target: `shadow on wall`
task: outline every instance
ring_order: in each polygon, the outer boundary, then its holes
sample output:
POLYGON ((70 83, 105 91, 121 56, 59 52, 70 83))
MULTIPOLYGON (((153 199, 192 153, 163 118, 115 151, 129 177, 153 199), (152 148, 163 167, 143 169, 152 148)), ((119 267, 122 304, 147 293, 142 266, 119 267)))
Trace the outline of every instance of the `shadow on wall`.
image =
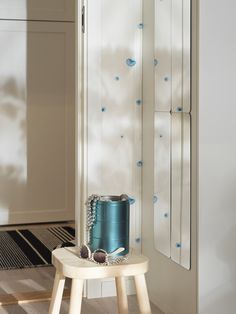
POLYGON ((104 194, 118 194, 127 193, 133 195, 134 191, 134 180, 136 176, 135 171, 142 171, 137 167, 136 162, 141 159, 141 128, 142 106, 135 102, 141 98, 141 84, 140 69, 141 65, 137 64, 138 70, 127 66, 126 59, 134 52, 127 50, 120 49, 113 50, 108 47, 102 50, 102 70, 94 68, 94 65, 89 65, 88 74, 89 78, 96 75, 96 81, 88 86, 88 113, 89 129, 88 133, 89 149, 88 161, 89 167, 88 171, 92 174, 89 177, 89 185, 94 193, 104 194))
MULTIPOLYGON (((136 100, 142 99, 142 75, 139 62, 134 66, 128 67, 126 63, 127 58, 132 57, 135 51, 127 49, 116 49, 108 46, 102 49, 101 57, 97 63, 102 65, 100 69, 96 63, 97 53, 94 59, 89 59, 89 68, 88 79, 89 83, 88 98, 88 111, 89 131, 88 136, 89 146, 88 157, 89 193, 104 194, 117 194, 126 193, 137 199, 135 185, 140 184, 141 168, 137 166, 137 162, 142 159, 141 155, 142 117, 142 105, 136 100)), ((172 87, 172 80, 164 82, 171 92, 179 96, 174 100, 182 105, 184 96, 178 90, 182 90, 182 79, 178 83, 175 79, 176 86, 172 87)), ((173 135, 177 146, 181 145, 181 139, 173 135)), ((174 160, 173 166, 179 166, 180 160, 174 160)), ((160 54, 163 56, 168 52, 163 50, 160 54)), ((169 174, 159 171, 163 177, 169 174)), ((182 161, 189 165, 189 159, 182 161)), ((172 74, 177 76, 177 72, 172 74)))
MULTIPOLYGON (((173 67, 172 64, 172 52, 176 55, 182 55, 185 53, 187 56, 190 52, 175 48, 173 52, 165 49, 158 48, 155 54, 155 93, 156 103, 155 110, 158 111, 157 102, 158 102, 161 109, 160 111, 170 112, 173 108, 174 112, 180 112, 185 111, 189 114, 191 103, 186 103, 191 101, 190 94, 190 83, 191 85, 190 79, 187 82, 186 78, 190 78, 190 65, 189 63, 189 68, 180 64, 179 63, 179 67, 173 67), (184 89, 183 84, 185 84, 184 89)), ((180 61, 183 62, 183 59, 180 58, 180 61)))
POLYGON ((186 107, 186 100, 190 98, 190 82, 183 81, 189 71, 187 67, 184 68, 179 65, 173 67, 173 54, 182 56, 183 50, 174 47, 174 50, 156 48, 155 55, 155 96, 156 126, 155 135, 159 138, 156 138, 156 143, 154 161, 155 173, 159 173, 155 179, 155 194, 159 196, 160 200, 155 206, 158 210, 155 219, 156 225, 154 234, 156 249, 163 253, 179 264, 188 269, 190 266, 190 245, 191 241, 190 220, 190 168, 191 164, 190 155, 190 132, 186 130, 190 129, 191 117, 189 114, 190 103, 186 107), (168 226, 171 227, 168 233, 168 226), (183 84, 187 85, 183 89, 183 84), (169 160, 167 158, 170 153, 169 160), (170 191, 168 195, 168 187, 170 191))
POLYGON ((142 168, 136 165, 141 159, 142 97, 141 59, 136 59, 136 64, 128 67, 127 58, 134 58, 134 51, 120 48, 115 49, 108 45, 100 50, 96 47, 99 51, 94 53, 88 61, 88 79, 89 83, 88 88, 88 194, 113 195, 120 195, 125 193, 136 200, 135 204, 131 206, 130 210, 131 224, 130 236, 132 248, 136 246, 135 238, 140 239, 140 227, 138 224, 141 202, 140 196, 141 186, 141 174, 142 168), (97 57, 100 53, 101 63, 97 62, 97 57))
POLYGON ((27 178, 26 133, 27 133, 26 126, 26 98, 23 87, 13 78, 4 78, 2 75, 0 82, 0 123, 1 127, 0 138, 0 217, 1 224, 7 224, 10 213, 10 209, 22 203, 22 196, 24 199, 27 178))
POLYGON ((72 212, 74 199, 74 118, 74 67, 70 60, 74 56, 72 40, 65 41, 65 36, 69 38, 74 31, 72 26, 67 23, 56 24, 45 22, 47 24, 32 21, 2 20, 0 24, 0 41, 4 47, 0 52, 0 201, 0 224, 16 223, 14 219, 20 217, 22 221, 32 213, 40 215, 39 211, 55 211, 55 219, 58 211, 67 210, 72 212), (65 50, 65 42, 69 45, 65 50))

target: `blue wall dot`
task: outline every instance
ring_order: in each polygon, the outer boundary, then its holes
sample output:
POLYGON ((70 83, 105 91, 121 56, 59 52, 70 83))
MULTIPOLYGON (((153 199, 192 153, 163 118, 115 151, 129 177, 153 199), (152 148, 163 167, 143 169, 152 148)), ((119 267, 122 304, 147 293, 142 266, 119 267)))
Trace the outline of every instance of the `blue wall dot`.
POLYGON ((155 194, 153 197, 153 201, 154 205, 156 202, 157 204, 158 198, 155 194))
POLYGON ((129 201, 130 205, 132 205, 137 201, 133 198, 129 197, 129 201))
POLYGON ((126 60, 126 64, 131 67, 135 66, 136 65, 136 61, 133 59, 129 58, 126 60))
POLYGON ((143 165, 143 161, 138 161, 137 164, 138 167, 142 167, 143 165))
POLYGON ((102 107, 101 110, 103 112, 107 111, 106 110, 106 107, 102 107))
POLYGON ((139 23, 138 26, 139 29, 143 29, 144 28, 144 24, 143 23, 139 23))
POLYGON ((119 75, 118 77, 117 75, 115 78, 116 81, 119 81, 120 79, 119 75))
POLYGON ((159 63, 160 62, 156 59, 154 59, 154 66, 157 66, 159 63))
POLYGON ((139 105, 143 104, 142 103, 142 101, 143 100, 140 99, 136 100, 136 104, 139 105))
POLYGON ((181 243, 176 243, 176 248, 181 248, 181 243))
POLYGON ((178 112, 182 112, 182 107, 178 107, 177 110, 178 112))

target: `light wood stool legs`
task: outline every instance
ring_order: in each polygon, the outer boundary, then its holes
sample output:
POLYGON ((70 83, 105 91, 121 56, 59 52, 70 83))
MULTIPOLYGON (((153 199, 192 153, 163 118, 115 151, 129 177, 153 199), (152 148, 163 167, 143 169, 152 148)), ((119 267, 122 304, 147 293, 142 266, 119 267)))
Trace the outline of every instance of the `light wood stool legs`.
POLYGON ((56 272, 53 289, 51 301, 49 310, 49 314, 59 314, 62 298, 64 287, 65 281, 65 277, 61 274, 58 272, 56 272))
POLYGON ((119 314, 128 314, 128 301, 126 292, 125 279, 124 277, 116 277, 115 280, 116 280, 116 284, 117 296, 118 306, 119 314))
POLYGON ((141 314, 151 314, 151 312, 146 283, 144 275, 148 270, 148 260, 147 256, 131 254, 128 260, 121 264, 104 266, 98 265, 88 260, 78 258, 78 247, 64 248, 55 249, 52 253, 52 263, 57 269, 54 285, 52 299, 50 306, 49 314, 59 314, 60 307, 65 280, 65 276, 72 279, 72 283, 69 310, 69 314, 77 314, 81 313, 81 308, 83 288, 83 280, 111 278, 115 278, 116 282, 117 296, 117 303, 119 311, 119 314, 128 314, 128 301, 126 291, 126 283, 125 278, 130 276, 134 277, 136 286, 138 303, 141 314), (64 275, 59 274, 59 269, 62 274, 64 275))
POLYGON ((84 280, 78 279, 72 279, 72 283, 71 294, 70 303, 69 314, 77 314, 81 313, 81 307, 83 288, 83 284, 84 280))
POLYGON ((139 305, 140 313, 143 314, 151 314, 151 311, 149 299, 147 290, 145 277, 144 274, 134 276, 136 289, 137 295, 137 297, 139 305))

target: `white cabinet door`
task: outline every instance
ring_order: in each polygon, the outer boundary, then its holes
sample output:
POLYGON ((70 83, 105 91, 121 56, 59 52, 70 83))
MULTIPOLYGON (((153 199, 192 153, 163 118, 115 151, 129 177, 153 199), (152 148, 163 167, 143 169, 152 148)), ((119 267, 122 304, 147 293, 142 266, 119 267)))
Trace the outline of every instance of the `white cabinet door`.
POLYGON ((46 20, 69 21, 74 21, 75 4, 75 0, 0 0, 0 19, 12 19, 35 20, 46 20))
POLYGON ((74 86, 74 29, 72 23, 63 23, 11 21, 0 21, 0 224, 7 224, 52 221, 59 221, 73 219, 74 215, 74 120, 75 115, 74 86))

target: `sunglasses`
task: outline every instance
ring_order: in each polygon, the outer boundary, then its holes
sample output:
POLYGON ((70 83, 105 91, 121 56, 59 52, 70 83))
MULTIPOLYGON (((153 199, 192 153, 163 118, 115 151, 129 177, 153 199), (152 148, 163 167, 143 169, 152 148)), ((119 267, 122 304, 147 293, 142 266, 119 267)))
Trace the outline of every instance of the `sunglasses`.
POLYGON ((85 244, 80 247, 79 256, 79 257, 83 259, 87 259, 94 262, 98 264, 102 264, 107 265, 111 264, 118 263, 126 259, 125 257, 116 257, 112 259, 111 257, 112 257, 121 252, 125 250, 125 248, 121 247, 110 253, 108 253, 104 250, 102 249, 98 249, 93 252, 91 252, 90 248, 85 244))

